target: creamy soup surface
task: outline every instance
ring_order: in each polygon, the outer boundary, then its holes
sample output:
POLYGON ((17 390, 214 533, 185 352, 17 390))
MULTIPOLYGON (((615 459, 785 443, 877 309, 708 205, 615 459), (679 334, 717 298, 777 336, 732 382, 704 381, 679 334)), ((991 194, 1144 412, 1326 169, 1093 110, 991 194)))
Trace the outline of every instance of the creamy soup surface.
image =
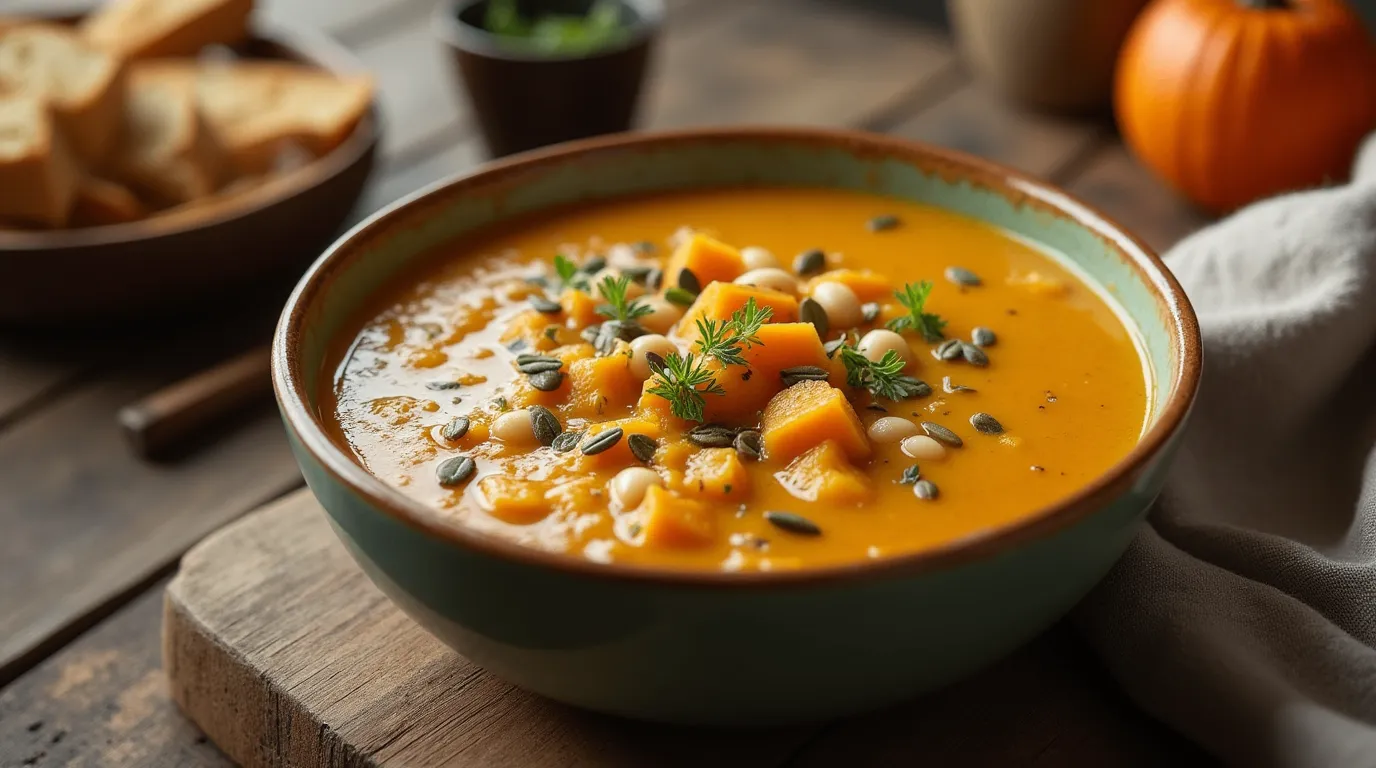
POLYGON ((1140 438, 1152 392, 1138 344, 1106 300, 1048 255, 991 226, 935 208, 884 197, 834 190, 760 188, 685 192, 619 200, 540 215, 449 245, 382 294, 333 353, 320 407, 336 438, 374 475, 462 526, 594 561, 696 569, 747 570, 793 569, 914 553, 1016 521, 1077 491, 1126 455, 1140 438))

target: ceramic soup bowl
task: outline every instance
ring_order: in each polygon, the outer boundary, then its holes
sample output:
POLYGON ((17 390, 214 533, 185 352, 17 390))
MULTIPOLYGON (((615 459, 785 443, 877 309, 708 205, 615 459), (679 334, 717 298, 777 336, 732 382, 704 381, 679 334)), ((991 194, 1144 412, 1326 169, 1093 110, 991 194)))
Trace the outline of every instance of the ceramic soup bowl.
POLYGON ((1195 393, 1201 364, 1196 318, 1176 281, 1146 246, 1060 190, 1004 168, 944 150, 868 134, 809 130, 742 129, 628 135, 580 142, 519 156, 430 187, 378 213, 343 237, 314 264, 292 295, 276 333, 273 360, 276 393, 300 467, 344 544, 382 590, 429 631, 495 675, 564 703, 635 718, 681 723, 750 726, 822 719, 892 704, 969 674, 1017 648, 1062 617, 1109 570, 1131 540, 1161 486, 1195 393), (925 202, 994 224, 1071 260, 1086 280, 1107 287, 1140 339, 1156 382, 1147 427, 1132 452, 1073 496, 1001 528, 986 530, 941 548, 837 567, 781 572, 686 572, 600 563, 529 548, 454 526, 370 474, 323 430, 316 400, 327 349, 378 287, 437 246, 503 219, 566 204, 662 190, 760 184, 834 187, 875 192, 925 202))

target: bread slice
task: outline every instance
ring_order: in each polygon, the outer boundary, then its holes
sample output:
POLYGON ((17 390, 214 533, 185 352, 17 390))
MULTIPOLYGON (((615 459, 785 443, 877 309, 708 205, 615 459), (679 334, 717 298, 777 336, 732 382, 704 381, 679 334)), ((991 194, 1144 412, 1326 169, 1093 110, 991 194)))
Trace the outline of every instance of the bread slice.
POLYGON ((184 56, 195 56, 205 46, 216 44, 233 45, 247 37, 254 0, 110 0, 104 6, 87 16, 80 25, 81 34, 90 42, 122 57, 132 59, 184 56))
POLYGON ((71 225, 86 227, 126 223, 144 218, 147 214, 146 207, 131 190, 122 185, 104 178, 87 175, 80 182, 77 188, 71 216, 71 225))
POLYGON ((23 93, 46 101, 72 152, 81 160, 90 164, 98 164, 103 161, 112 145, 120 120, 122 93, 122 65, 113 55, 89 45, 68 29, 46 24, 14 24, 0 27, 0 91, 23 93))
POLYGON ((79 177, 77 169, 42 100, 26 93, 0 96, 0 219, 11 222, 60 227, 67 223, 79 177))
POLYGON ((274 61, 236 61, 181 65, 181 77, 194 77, 201 111, 240 172, 254 174, 270 171, 283 147, 298 144, 318 156, 333 150, 347 138, 369 108, 373 97, 373 82, 368 76, 340 76, 304 65, 274 61), (187 70, 194 66, 194 75, 187 70))
POLYGON ((168 71, 160 65, 137 63, 130 66, 125 104, 121 144, 110 167, 117 179, 129 185, 147 199, 159 206, 172 206, 213 194, 223 180, 224 162, 222 151, 197 109, 194 82, 168 71))

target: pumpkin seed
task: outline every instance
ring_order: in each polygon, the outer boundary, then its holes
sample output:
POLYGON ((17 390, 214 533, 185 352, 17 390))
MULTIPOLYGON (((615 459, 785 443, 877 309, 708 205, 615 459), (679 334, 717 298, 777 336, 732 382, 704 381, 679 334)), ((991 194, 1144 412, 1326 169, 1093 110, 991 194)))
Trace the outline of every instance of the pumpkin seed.
POLYGON ((546 297, 538 295, 531 295, 528 300, 532 307, 537 311, 543 314, 559 314, 562 310, 562 306, 557 302, 551 300, 546 297))
POLYGON ((592 343, 598 356, 608 356, 614 352, 619 333, 616 321, 609 321, 600 326, 597 334, 592 343))
POLYGON ((943 272, 946 279, 958 285, 971 287, 980 286, 982 282, 978 275, 967 269, 957 266, 950 266, 943 272))
POLYGON ((794 271, 802 277, 822 271, 825 266, 825 253, 820 249, 813 248, 799 253, 795 258, 793 265, 794 271))
POLYGON ((898 383, 901 388, 903 399, 920 398, 926 397, 932 394, 932 388, 927 383, 912 376, 905 375, 898 378, 898 383))
POLYGON ((655 268, 651 266, 643 265, 634 265, 632 266, 622 267, 620 271, 623 275, 628 277, 634 282, 644 284, 650 274, 655 268))
POLYGON ((979 412, 972 415, 969 420, 971 424, 980 432, 985 434, 994 435, 1001 434, 1004 430, 1001 424, 992 416, 986 413, 979 412))
POLYGON ((885 413, 889 410, 881 404, 872 402, 866 405, 866 409, 870 410, 885 413))
POLYGON ((845 337, 844 337, 824 343, 824 350, 828 358, 832 358, 837 351, 846 343, 845 337))
POLYGON ((788 512, 770 510, 764 513, 764 518, 773 525, 782 530, 801 535, 814 536, 820 535, 823 531, 817 524, 802 516, 788 512))
POLYGON ((695 302, 697 297, 695 293, 690 292, 678 287, 671 287, 666 290, 664 296, 667 301, 674 304, 685 307, 691 306, 695 302))
POLYGON ((524 338, 518 338, 507 344, 508 351, 517 352, 529 346, 524 338))
POLYGON ((554 371, 545 371, 531 375, 528 378, 530 385, 539 391, 550 392, 557 390, 561 385, 566 375, 558 370, 554 371))
POLYGON ((651 372, 656 375, 661 375, 666 368, 667 364, 664 358, 656 352, 645 352, 645 360, 651 372))
POLYGON ((963 443, 962 439, 955 433, 949 429, 933 422, 924 421, 919 424, 926 434, 939 442, 952 447, 961 447, 963 443))
POLYGON ((640 255, 650 255, 655 253, 657 249, 656 245, 652 242, 648 241, 641 241, 634 244, 633 247, 640 255))
POLYGON ((558 371, 563 365, 563 361, 556 359, 549 359, 547 360, 538 360, 527 362, 522 364, 518 364, 518 369, 522 374, 531 375, 549 371, 558 371))
POLYGON ((607 259, 601 255, 595 255, 586 260, 579 270, 589 275, 594 274, 607 266, 607 259))
POLYGON ((565 453, 573 449, 581 440, 583 436, 581 432, 575 432, 567 431, 560 434, 552 441, 551 446, 557 453, 565 453))
POLYGON ((862 317, 864 322, 868 323, 872 323, 879 317, 881 310, 881 306, 876 302, 870 302, 862 305, 862 317))
POLYGON ((632 434, 627 438, 630 451, 635 458, 643 463, 649 463, 653 458, 657 450, 657 443, 655 439, 643 434, 632 434))
POLYGON ((974 344, 979 347, 989 347, 994 345, 997 341, 996 335, 992 330, 982 327, 975 327, 972 332, 971 339, 974 344))
POLYGON ((426 384, 426 388, 433 391, 444 391, 458 389, 463 385, 456 381, 431 381, 426 384))
POLYGON ((542 406, 535 405, 528 408, 529 416, 534 434, 541 445, 548 446, 564 431, 558 419, 550 410, 542 406))
POLYGON ((961 351, 966 361, 971 364, 980 367, 988 366, 989 360, 987 355, 977 346, 963 341, 959 342, 961 351))
POLYGON ((741 454, 752 459, 759 460, 762 456, 762 435, 756 430, 745 430, 736 435, 733 444, 736 450, 741 454))
POLYGON ((958 359, 962 353, 959 340, 955 339, 949 339, 938 345, 932 352, 933 356, 940 360, 947 361, 958 359))
POLYGON ((936 499, 939 495, 939 489, 935 484, 927 480, 918 480, 914 485, 914 493, 919 499, 928 500, 936 499))
POLYGON ((824 381, 828 379, 829 375, 828 371, 818 366, 796 366, 781 370, 782 385, 787 388, 803 381, 824 381))
POLYGON ((549 362, 547 361, 560 362, 559 358, 547 355, 531 353, 517 354, 516 361, 518 367, 525 364, 536 362, 549 362))
POLYGON ((440 434, 444 440, 452 442, 461 438, 468 432, 470 425, 470 419, 464 416, 459 416, 454 418, 450 421, 441 429, 440 434))
POLYGON ((582 329, 579 334, 581 339, 590 344, 594 343, 600 329, 600 325, 591 325, 582 329))
POLYGON ((736 430, 721 424, 704 424, 691 429, 687 435, 690 442, 701 447, 729 447, 733 445, 737 432, 736 430))
POLYGON ((549 288, 549 281, 547 277, 543 275, 526 276, 524 279, 526 283, 544 288, 549 288))
POLYGON ((601 432, 582 443, 580 449, 583 454, 589 456, 599 454, 615 446, 621 440, 624 430, 620 427, 615 427, 601 432))
POLYGON ((830 328, 829 319, 825 310, 820 303, 808 296, 799 305, 799 316, 802 321, 813 324, 819 336, 825 336, 830 328))
POLYGON ((648 288, 654 290, 659 288, 663 282, 663 271, 658 268, 652 268, 646 277, 645 284, 648 288))
POLYGON ((878 232, 885 231, 896 228, 900 223, 897 216, 890 214, 885 214, 874 217, 867 224, 868 229, 872 232, 878 232))
POLYGON ((956 384, 953 383, 950 376, 944 376, 942 382, 945 393, 971 392, 975 392, 976 390, 970 387, 956 384))
POLYGON ((437 475, 439 484, 444 487, 454 487, 462 484, 470 478, 476 472, 476 464, 472 458, 460 455, 446 460, 437 467, 437 475))
POLYGON ((914 464, 904 469, 899 482, 900 484, 909 485, 917 483, 920 478, 920 472, 919 465, 914 464))
POLYGON ((698 277, 689 268, 682 268, 678 274, 676 283, 678 287, 693 294, 700 294, 702 290, 702 286, 698 277))

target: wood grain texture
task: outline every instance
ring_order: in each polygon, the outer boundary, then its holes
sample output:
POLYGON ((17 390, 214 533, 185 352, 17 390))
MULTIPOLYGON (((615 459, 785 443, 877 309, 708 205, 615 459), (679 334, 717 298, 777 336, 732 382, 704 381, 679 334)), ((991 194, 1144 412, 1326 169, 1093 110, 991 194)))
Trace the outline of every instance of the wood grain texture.
POLYGON ((1163 253, 1180 239, 1208 223, 1208 217, 1171 192, 1132 157, 1121 144, 1113 143, 1105 146, 1088 161, 1081 173, 1065 184, 1067 190, 1099 209, 1125 228, 1144 239, 1149 246, 1163 253))
POLYGON ((726 766, 777 765, 808 736, 808 730, 726 733, 637 724, 575 710, 540 698, 492 678, 421 630, 375 589, 343 550, 312 497, 302 491, 226 527, 189 552, 167 592, 164 626, 164 662, 176 701, 230 757, 249 765, 545 766, 726 766))

